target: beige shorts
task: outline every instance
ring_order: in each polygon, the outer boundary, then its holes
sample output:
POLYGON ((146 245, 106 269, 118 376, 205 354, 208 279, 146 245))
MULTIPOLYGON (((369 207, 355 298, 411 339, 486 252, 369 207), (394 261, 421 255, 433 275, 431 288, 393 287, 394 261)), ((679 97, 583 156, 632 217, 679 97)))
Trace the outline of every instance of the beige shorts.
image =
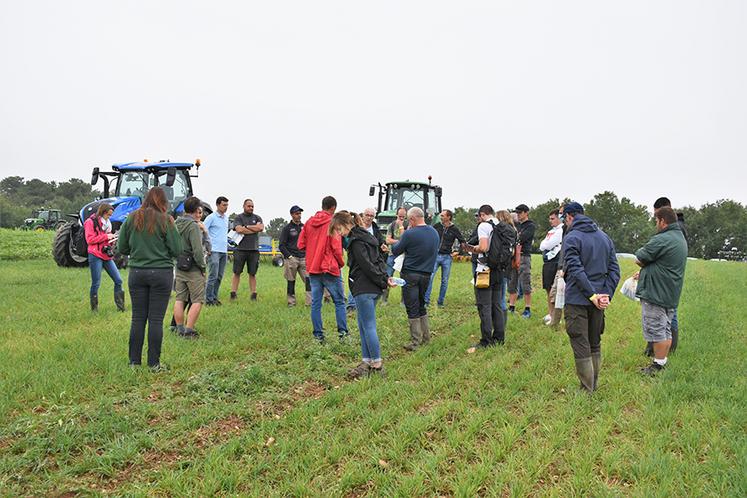
POLYGON ((203 272, 198 269, 194 269, 189 271, 176 270, 176 275, 175 282, 176 300, 181 302, 204 303, 205 301, 206 278, 203 272))

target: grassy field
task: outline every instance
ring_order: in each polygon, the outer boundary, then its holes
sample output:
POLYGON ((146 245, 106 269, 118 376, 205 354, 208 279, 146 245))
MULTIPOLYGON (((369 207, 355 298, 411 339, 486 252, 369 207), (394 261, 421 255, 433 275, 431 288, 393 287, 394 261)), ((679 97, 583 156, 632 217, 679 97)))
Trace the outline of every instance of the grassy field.
MULTIPOLYGON (((163 359, 172 371, 156 374, 127 367, 128 315, 115 312, 111 281, 104 275, 98 315, 87 311, 87 269, 60 269, 49 260, 0 262, 0 496, 100 494, 174 496, 192 495, 397 496, 553 495, 558 496, 747 496, 747 338, 747 265, 732 263, 690 262, 680 311, 681 343, 667 370, 656 379, 641 378, 636 370, 645 364, 638 305, 618 295, 609 310, 603 342, 604 364, 599 391, 592 397, 579 393, 567 337, 542 325, 543 305, 531 320, 509 319, 506 346, 468 356, 465 351, 480 333, 466 264, 455 264, 446 308, 432 310, 433 342, 415 353, 403 352, 408 330, 403 309, 395 303, 379 309, 379 328, 388 376, 348 383, 343 374, 359 360, 359 340, 321 346, 312 341, 307 308, 287 309, 281 270, 264 264, 259 271, 259 302, 251 303, 243 281, 239 303, 228 303, 226 282, 223 288, 224 307, 206 309, 200 321, 201 340, 187 343, 166 332, 163 359)), ((330 305, 323 311, 329 328, 334 322, 330 305)), ((634 271, 626 260, 623 274, 634 271)), ((542 261, 534 259, 537 276, 542 261)))
POLYGON ((56 233, 52 230, 47 230, 38 232, 34 231, 26 231, 14 229, 4 229, 0 228, 0 261, 26 260, 39 259, 51 259, 52 242, 56 233))

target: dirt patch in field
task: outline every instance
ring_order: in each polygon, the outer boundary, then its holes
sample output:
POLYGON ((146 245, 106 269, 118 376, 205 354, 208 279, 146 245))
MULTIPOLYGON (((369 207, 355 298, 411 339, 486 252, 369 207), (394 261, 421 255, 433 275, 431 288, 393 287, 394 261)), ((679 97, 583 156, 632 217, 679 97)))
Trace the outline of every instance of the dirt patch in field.
POLYGON ((293 389, 293 399, 295 402, 310 398, 316 399, 322 396, 327 391, 327 387, 315 381, 307 381, 293 389))
POLYGON ((241 418, 236 415, 231 415, 227 417, 216 421, 210 424, 201 427, 195 431, 194 436, 196 446, 201 449, 206 447, 224 442, 234 436, 238 435, 245 428, 246 424, 241 418))

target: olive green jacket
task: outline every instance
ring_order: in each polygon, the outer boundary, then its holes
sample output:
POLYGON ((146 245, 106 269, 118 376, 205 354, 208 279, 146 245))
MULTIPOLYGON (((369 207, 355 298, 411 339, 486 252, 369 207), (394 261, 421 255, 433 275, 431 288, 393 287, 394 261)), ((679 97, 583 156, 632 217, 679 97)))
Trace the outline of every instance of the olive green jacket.
POLYGON ((683 234, 678 224, 674 223, 652 237, 649 242, 635 253, 636 258, 643 264, 637 287, 636 296, 645 301, 667 308, 677 308, 683 286, 688 248, 683 234))

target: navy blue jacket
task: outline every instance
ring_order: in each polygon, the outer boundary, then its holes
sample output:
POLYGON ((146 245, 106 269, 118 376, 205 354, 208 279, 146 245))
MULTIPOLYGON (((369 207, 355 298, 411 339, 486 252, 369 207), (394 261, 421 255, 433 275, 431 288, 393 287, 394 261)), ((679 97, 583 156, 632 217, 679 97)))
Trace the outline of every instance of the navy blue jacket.
POLYGON ((575 218, 563 241, 566 286, 565 295, 565 303, 576 305, 591 305, 589 298, 594 294, 608 294, 612 301, 620 277, 620 270, 612 240, 587 216, 579 214, 575 218))
POLYGON ((405 258, 402 270, 404 272, 417 272, 427 274, 433 273, 436 262, 440 239, 438 233, 433 227, 426 225, 420 226, 412 226, 403 233, 400 239, 392 248, 392 255, 397 256, 405 252, 405 258))

